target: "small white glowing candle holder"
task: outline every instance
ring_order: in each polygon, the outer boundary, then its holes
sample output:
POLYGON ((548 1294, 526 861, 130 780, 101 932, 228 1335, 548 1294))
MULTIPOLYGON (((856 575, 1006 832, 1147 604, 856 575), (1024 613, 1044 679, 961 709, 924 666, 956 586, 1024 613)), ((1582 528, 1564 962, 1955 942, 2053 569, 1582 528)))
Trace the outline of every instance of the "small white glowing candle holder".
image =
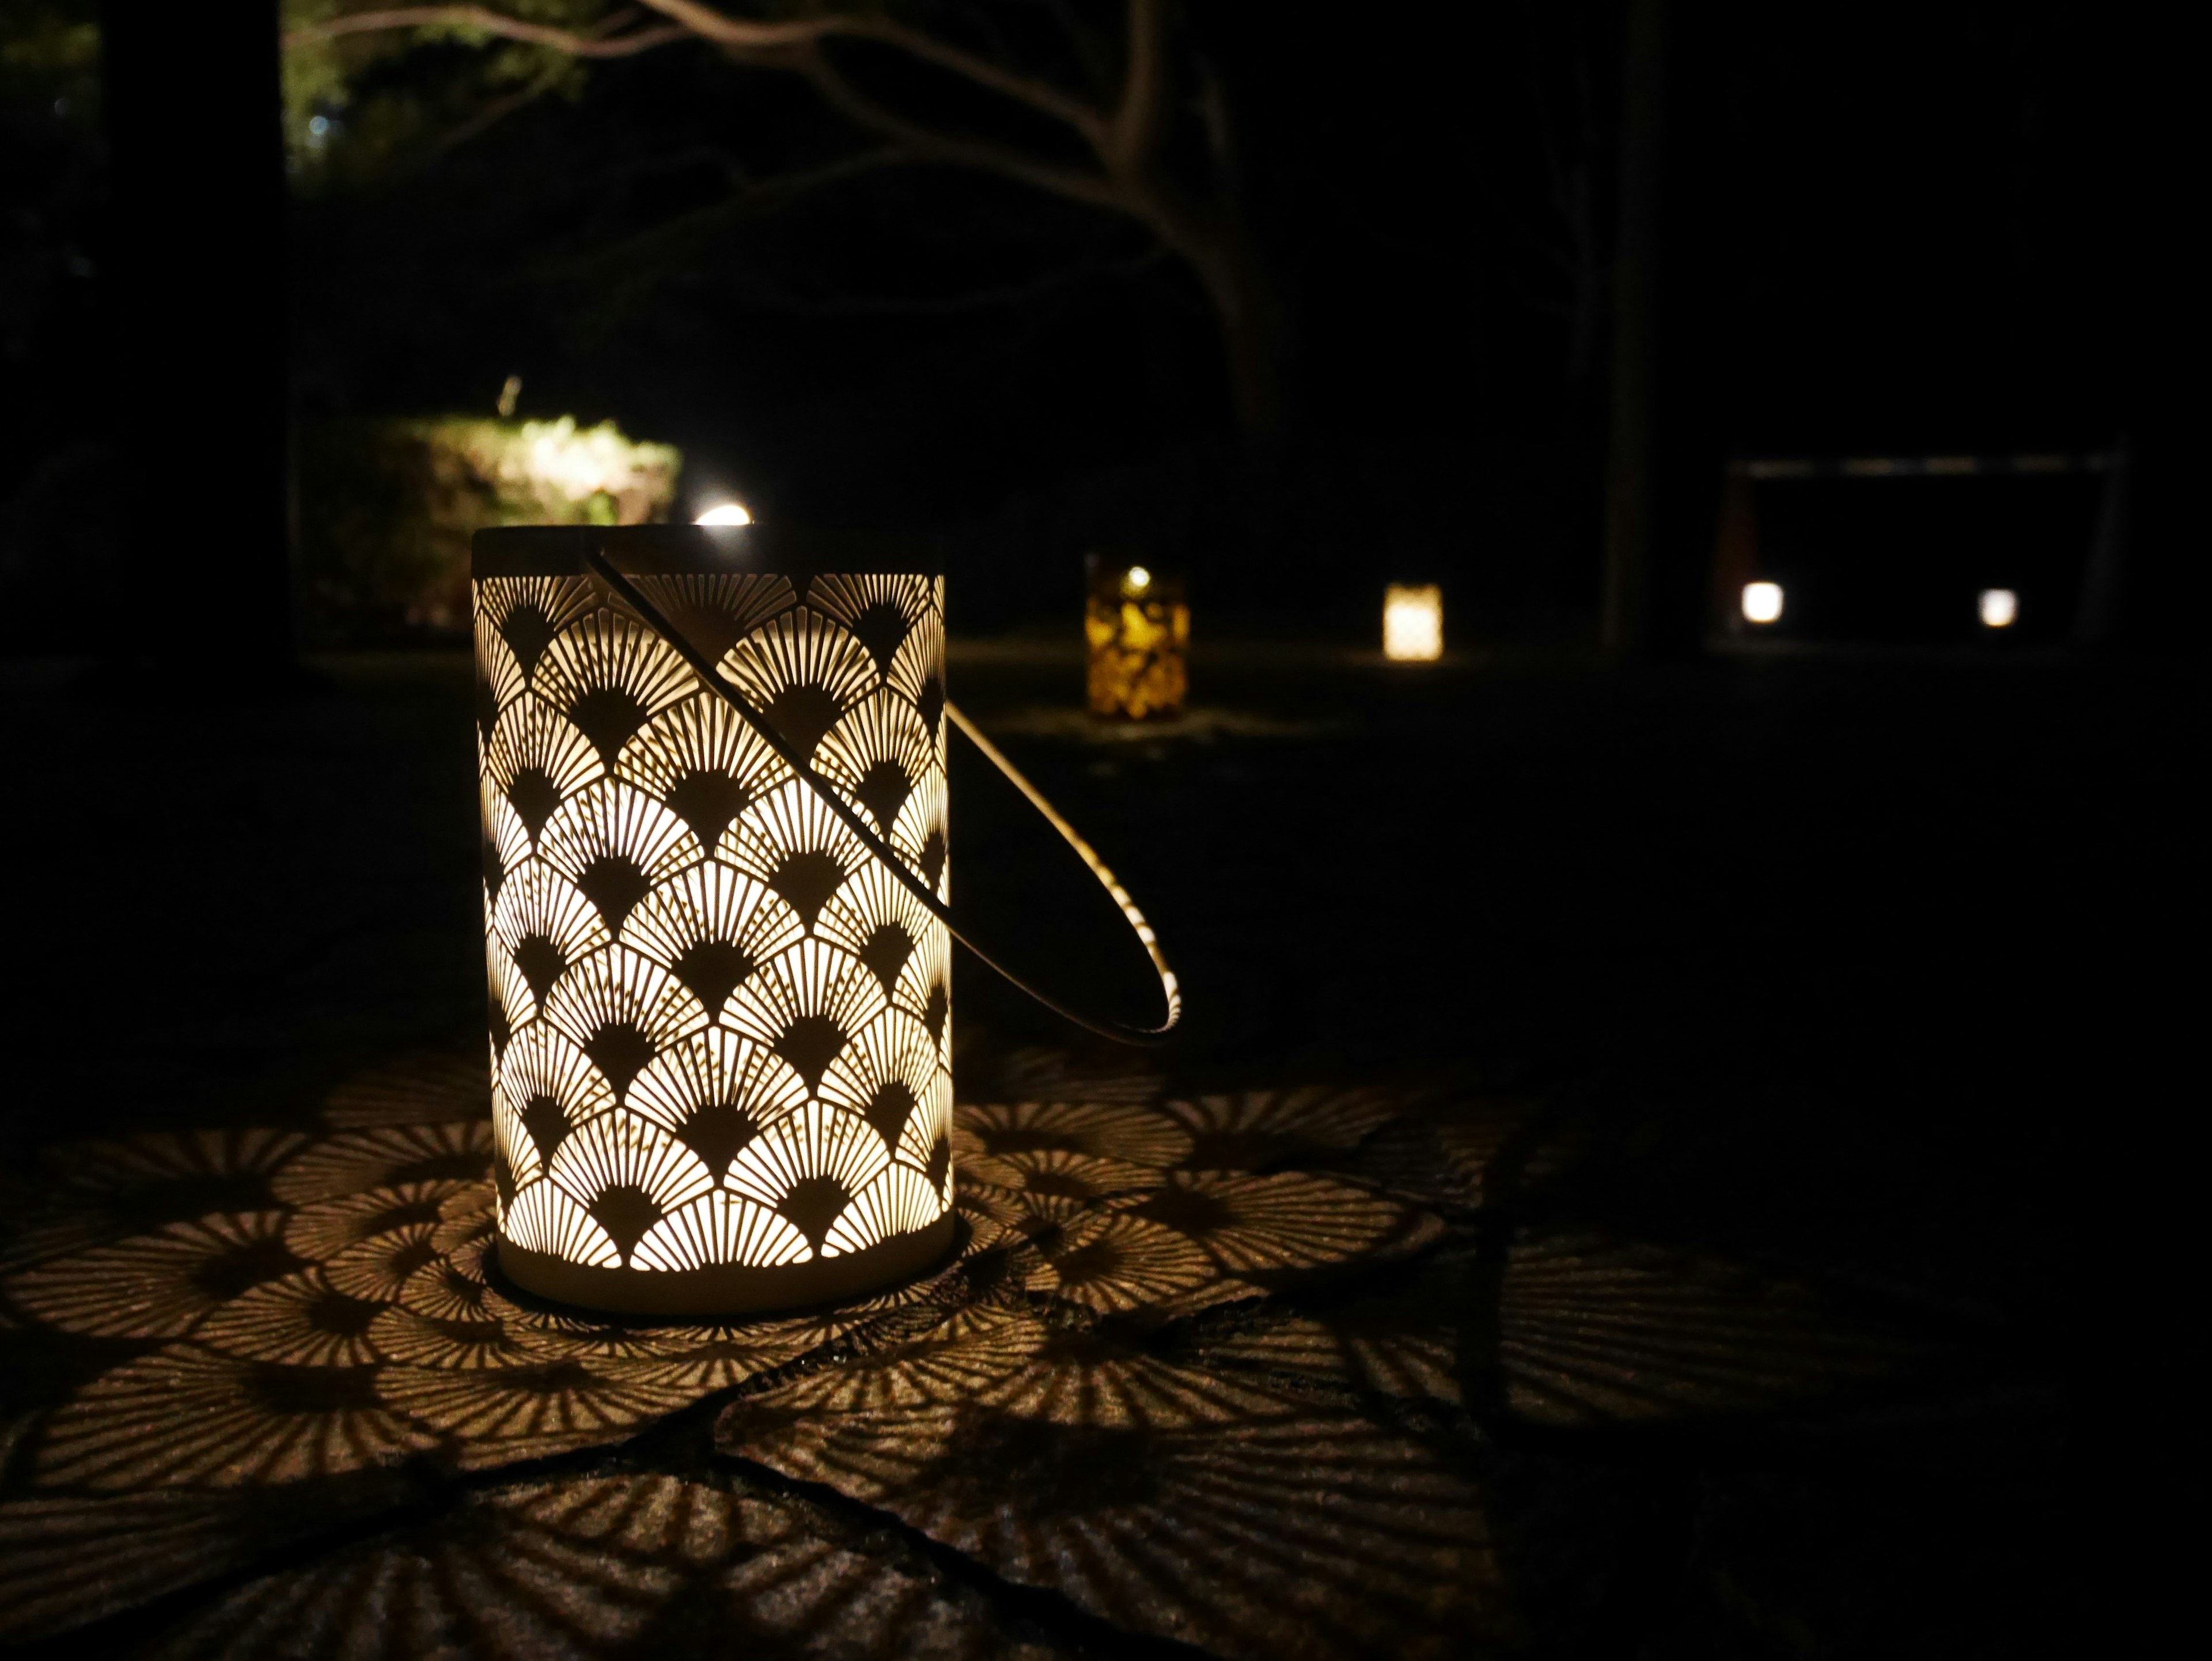
POLYGON ((735 502, 727 502, 710 508, 696 518, 695 524, 710 526, 742 526, 753 522, 749 510, 741 504, 735 502))
POLYGON ((943 580, 939 573, 752 529, 489 530, 476 538, 473 576, 499 1263, 526 1290, 595 1308, 673 1315, 759 1311, 848 1297, 921 1270, 953 1238, 949 931, 668 642, 588 575, 587 551, 608 560, 942 902, 948 894, 943 580))
POLYGON ((1746 620, 1754 624, 1765 625, 1777 622, 1784 613, 1784 594, 1780 584, 1768 581, 1759 581, 1746 584, 1741 591, 1741 614, 1746 620))
POLYGON ((1393 661, 1423 662, 1437 660, 1443 654, 1443 605, 1441 589, 1437 585, 1387 585, 1383 609, 1382 645, 1386 659, 1393 661))
POLYGON ((1989 629, 2009 628, 2017 619, 2019 605, 2017 593, 2011 589, 1992 588, 1981 591, 1978 596, 1978 615, 1981 624, 1989 629))

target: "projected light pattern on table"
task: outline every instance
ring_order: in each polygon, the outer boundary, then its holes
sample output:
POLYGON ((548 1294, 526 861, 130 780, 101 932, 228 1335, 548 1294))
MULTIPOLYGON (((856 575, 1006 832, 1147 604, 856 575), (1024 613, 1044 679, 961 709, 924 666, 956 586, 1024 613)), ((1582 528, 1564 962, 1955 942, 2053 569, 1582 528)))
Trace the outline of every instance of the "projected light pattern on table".
MULTIPOLYGON (((496 1187, 502 1240, 563 1265, 673 1274, 726 1266, 772 1270, 848 1256, 937 1226, 951 1210, 950 937, 764 741, 659 638, 580 576, 483 576, 474 589, 496 1187)), ((919 575, 640 575, 638 587, 929 884, 948 895, 941 580, 919 575)))

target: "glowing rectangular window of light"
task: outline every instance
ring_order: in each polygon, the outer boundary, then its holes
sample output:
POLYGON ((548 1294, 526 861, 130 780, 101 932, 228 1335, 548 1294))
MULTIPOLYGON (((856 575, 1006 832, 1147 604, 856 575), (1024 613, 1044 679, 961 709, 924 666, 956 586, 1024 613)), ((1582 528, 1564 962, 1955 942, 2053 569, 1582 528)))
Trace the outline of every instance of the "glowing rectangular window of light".
POLYGON ((1772 624, 1780 618, 1784 607, 1784 590, 1778 583, 1763 581, 1748 583, 1743 588, 1741 599, 1742 616, 1749 622, 1759 624, 1772 624))
POLYGON ((1443 605, 1440 588, 1433 585, 1410 586, 1392 584, 1386 587, 1383 615, 1383 650, 1387 659, 1395 661, 1432 661, 1440 658, 1443 649, 1443 605))
POLYGON ((2018 596, 2014 591, 2002 587, 1983 590, 1978 596, 1978 614, 1980 621, 1985 627, 1995 629, 2005 628, 2014 624, 2018 614, 2018 596))

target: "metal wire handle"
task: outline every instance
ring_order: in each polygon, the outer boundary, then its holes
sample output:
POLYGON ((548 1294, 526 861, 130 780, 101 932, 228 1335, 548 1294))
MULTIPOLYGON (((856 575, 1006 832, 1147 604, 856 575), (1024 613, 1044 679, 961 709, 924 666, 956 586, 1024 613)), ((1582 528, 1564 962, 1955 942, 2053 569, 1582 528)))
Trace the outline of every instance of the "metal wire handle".
POLYGON ((933 891, 781 735, 720 672, 718 668, 598 549, 586 549, 583 557, 592 575, 634 612, 723 700, 815 794, 850 833, 975 958, 1012 985, 1055 1013, 1094 1033, 1125 1043, 1146 1046, 1162 1042, 1181 1022, 1182 1001, 1179 982, 1165 960, 1156 934, 1120 881, 1074 828, 957 706, 946 702, 945 715, 1046 819, 1084 862, 1127 921, 1158 977, 1167 1018, 1160 1026, 1141 1027, 1079 1012, 1015 971, 963 931, 933 891))

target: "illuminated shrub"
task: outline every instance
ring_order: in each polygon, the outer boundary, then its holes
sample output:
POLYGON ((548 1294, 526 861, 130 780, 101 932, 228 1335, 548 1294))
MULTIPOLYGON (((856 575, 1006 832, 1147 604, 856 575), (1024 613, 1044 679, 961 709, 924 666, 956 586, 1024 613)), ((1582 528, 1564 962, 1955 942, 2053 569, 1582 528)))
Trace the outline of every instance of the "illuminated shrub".
POLYGON ((470 616, 469 538, 476 530, 505 525, 632 525, 665 520, 674 499, 682 455, 672 446, 630 441, 611 422, 580 429, 572 417, 520 423, 447 416, 424 419, 342 421, 312 428, 302 435, 300 459, 301 539, 307 610, 320 631, 356 635, 398 627, 461 628, 470 616))

